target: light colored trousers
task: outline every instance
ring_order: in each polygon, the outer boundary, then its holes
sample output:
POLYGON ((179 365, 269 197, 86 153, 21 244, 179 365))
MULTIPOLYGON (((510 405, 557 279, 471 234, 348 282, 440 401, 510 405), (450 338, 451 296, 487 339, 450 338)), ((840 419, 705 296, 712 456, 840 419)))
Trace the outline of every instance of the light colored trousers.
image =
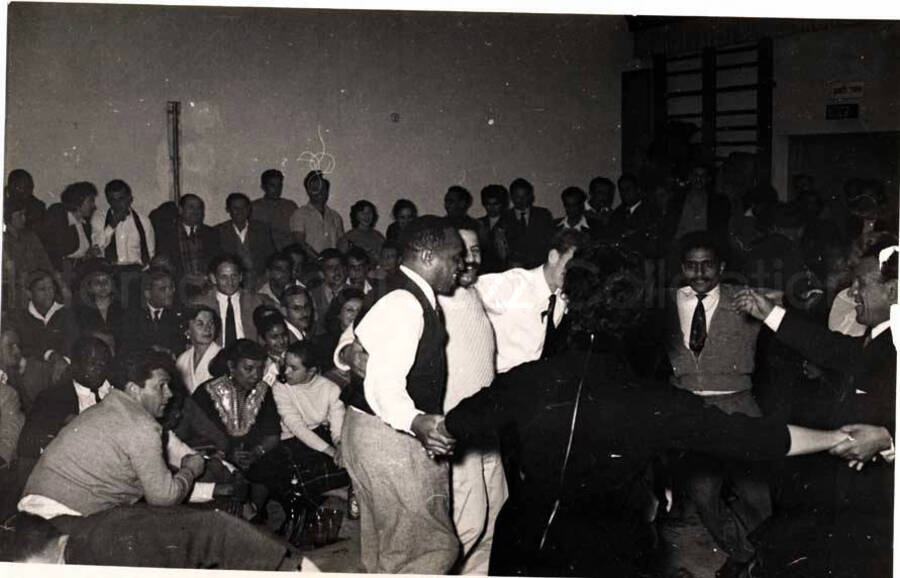
POLYGON ((431 460, 415 437, 394 430, 377 417, 349 408, 346 414, 342 434, 342 449, 345 466, 352 480, 360 507, 361 545, 361 562, 367 573, 447 574, 459 558, 460 546, 450 515, 450 494, 449 465, 445 460, 431 460))
POLYGON ((463 548, 463 559, 459 574, 487 576, 495 524, 500 509, 509 495, 504 471, 499 451, 481 451, 469 450, 453 462, 451 473, 453 496, 453 519, 456 531, 463 548))

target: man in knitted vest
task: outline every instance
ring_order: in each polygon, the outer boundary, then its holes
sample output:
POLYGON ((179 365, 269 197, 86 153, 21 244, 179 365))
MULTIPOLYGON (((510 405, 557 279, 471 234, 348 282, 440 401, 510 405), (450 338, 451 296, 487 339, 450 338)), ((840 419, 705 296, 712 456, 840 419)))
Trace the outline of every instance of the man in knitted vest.
MULTIPOLYGON (((757 339, 762 323, 735 310, 734 299, 738 288, 720 282, 725 263, 714 237, 706 230, 687 234, 682 238, 680 257, 682 275, 686 285, 670 293, 667 303, 665 345, 672 372, 672 385, 702 397, 705 402, 727 413, 739 413, 751 416, 762 415, 751 391, 757 339)), ((753 559, 754 550, 746 536, 771 514, 771 503, 767 483, 753 474, 749 465, 741 462, 726 462, 703 455, 689 454, 685 460, 685 492, 696 505, 700 518, 712 536, 729 557, 716 574, 717 578, 739 576, 753 559), (722 496, 722 486, 727 479, 738 499, 726 503, 722 496)))

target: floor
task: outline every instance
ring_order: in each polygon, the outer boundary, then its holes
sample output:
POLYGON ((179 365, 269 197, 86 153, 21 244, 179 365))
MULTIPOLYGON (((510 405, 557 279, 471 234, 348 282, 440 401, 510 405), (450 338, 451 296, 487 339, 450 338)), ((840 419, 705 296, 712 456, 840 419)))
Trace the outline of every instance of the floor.
MULTIPOLYGON (((663 529, 663 536, 666 541, 669 554, 666 566, 668 570, 668 577, 689 578, 714 578, 715 572, 725 561, 725 557, 717 547, 690 507, 681 522, 666 525, 663 529)), ((360 528, 358 520, 349 520, 345 515, 341 525, 338 542, 317 548, 304 549, 303 554, 320 572, 362 573, 363 569, 359 565, 360 546, 359 542, 360 528)), ((346 511, 346 492, 342 490, 331 492, 324 506, 346 511)), ((279 506, 270 506, 269 528, 277 529, 285 517, 279 506)))

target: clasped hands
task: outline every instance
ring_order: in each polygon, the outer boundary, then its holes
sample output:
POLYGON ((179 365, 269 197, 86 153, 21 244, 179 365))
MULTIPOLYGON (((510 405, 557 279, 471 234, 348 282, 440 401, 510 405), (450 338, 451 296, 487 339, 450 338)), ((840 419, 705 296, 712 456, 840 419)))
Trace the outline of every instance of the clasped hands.
POLYGON ((848 466, 858 471, 862 469, 866 463, 872 461, 882 453, 893 449, 893 441, 890 433, 885 427, 865 424, 852 424, 841 427, 839 431, 846 434, 846 438, 831 448, 829 453, 848 461, 848 466))
POLYGON ((430 414, 421 414, 414 417, 411 427, 412 432, 421 444, 430 458, 435 459, 438 457, 452 455, 455 445, 456 440, 452 437, 446 428, 443 416, 430 414))

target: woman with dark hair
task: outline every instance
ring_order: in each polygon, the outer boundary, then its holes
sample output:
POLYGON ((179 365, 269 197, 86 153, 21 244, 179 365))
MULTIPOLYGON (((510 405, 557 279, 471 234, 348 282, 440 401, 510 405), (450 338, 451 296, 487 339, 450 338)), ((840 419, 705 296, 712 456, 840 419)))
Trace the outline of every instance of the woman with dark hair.
POLYGON ((410 222, 418 216, 418 210, 415 204, 407 199, 403 198, 396 201, 392 209, 392 215, 394 222, 387 228, 386 235, 387 240, 395 242, 399 241, 400 234, 410 222))
POLYGON ((381 247, 385 241, 385 237, 375 229, 378 218, 377 210, 374 204, 366 200, 361 200, 353 204, 350 210, 351 229, 338 241, 337 248, 345 254, 353 247, 358 247, 366 251, 370 256, 371 260, 375 260, 380 253, 381 247))
POLYGON ((258 470, 260 459, 277 446, 281 432, 279 416, 269 385, 262 380, 263 368, 267 355, 261 346, 249 339, 238 339, 220 352, 210 365, 210 372, 214 377, 197 388, 192 398, 226 436, 227 446, 218 448, 224 452, 228 460, 242 471, 251 483, 251 499, 257 509, 256 522, 263 522, 266 518, 265 506, 269 492, 258 470))
MULTIPOLYGON (((847 437, 840 432, 821 432, 788 426, 773 419, 728 415, 705 405, 701 399, 674 388, 650 387, 633 379, 616 343, 644 317, 642 259, 615 246, 601 245, 578 249, 567 271, 563 288, 571 321, 570 338, 571 348, 555 357, 524 364, 498 376, 492 385, 460 403, 437 428, 462 444, 477 444, 482 436, 506 425, 514 425, 520 441, 522 482, 513 489, 497 520, 490 565, 491 575, 649 576, 657 572, 656 539, 654 530, 655 504, 643 476, 653 456, 668 448, 690 449, 740 459, 763 459, 826 450, 847 437)), ((436 453, 443 453, 439 447, 429 448, 436 453)))
POLYGON ((181 377, 182 382, 189 394, 193 394, 198 386, 212 378, 209 369, 209 364, 221 349, 216 341, 221 330, 221 321, 217 312, 208 306, 202 305, 195 305, 186 309, 183 318, 184 330, 190 346, 176 359, 176 367, 181 377))
POLYGON ((87 258, 94 258, 102 256, 100 252, 91 242, 91 219, 96 209, 95 200, 98 193, 96 186, 89 182, 84 181, 68 184, 61 194, 60 202, 51 205, 47 211, 40 234, 50 259, 56 269, 62 272, 70 265, 78 263, 87 258))
POLYGON ((325 315, 325 333, 316 339, 320 367, 324 372, 328 372, 334 368, 333 353, 344 330, 354 323, 361 309, 365 295, 361 290, 348 287, 341 290, 331 302, 325 315))
POLYGON ((112 335, 117 338, 121 335, 122 323, 124 311, 115 289, 115 285, 112 273, 107 265, 99 260, 93 260, 85 265, 78 291, 73 300, 73 310, 80 333, 100 332, 112 335))
POLYGON ((269 306, 260 306, 254 312, 254 320, 261 345, 265 348, 266 358, 263 374, 263 380, 271 387, 283 374, 285 366, 285 356, 290 340, 290 335, 284 318, 278 310, 269 306))

